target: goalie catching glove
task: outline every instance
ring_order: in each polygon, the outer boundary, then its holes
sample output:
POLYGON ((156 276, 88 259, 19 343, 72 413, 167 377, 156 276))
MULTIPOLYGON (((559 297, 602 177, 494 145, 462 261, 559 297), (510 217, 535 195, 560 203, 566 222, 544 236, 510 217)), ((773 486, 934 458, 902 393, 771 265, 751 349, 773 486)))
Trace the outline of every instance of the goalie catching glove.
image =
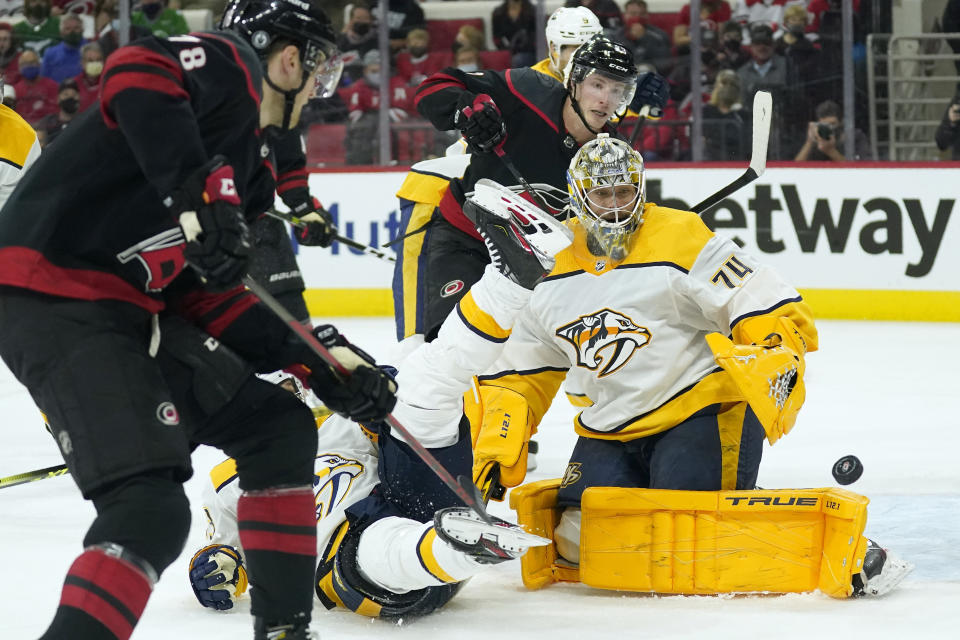
POLYGON ((192 558, 189 565, 189 576, 192 588, 200 604, 205 607, 223 611, 233 608, 236 601, 246 590, 248 585, 247 573, 238 550, 228 545, 213 544, 200 549, 192 558))
POLYGON ((766 337, 748 345, 734 343, 720 333, 711 333, 705 337, 714 355, 716 363, 729 374, 764 427, 768 441, 772 444, 791 430, 805 398, 804 374, 806 346, 801 335, 793 321, 784 317, 773 319, 761 316, 746 321, 739 334, 746 336, 758 335, 755 329, 762 324, 765 329, 772 328, 766 337))
POLYGON ((315 359, 309 364, 310 370, 307 381, 314 392, 330 410, 361 423, 377 422, 384 419, 395 406, 397 385, 393 377, 377 365, 372 357, 348 341, 331 325, 320 325, 312 331, 318 340, 350 375, 346 380, 342 380, 327 363, 315 359))
POLYGON ((196 272, 206 287, 213 291, 224 291, 237 286, 246 270, 252 248, 249 230, 244 219, 240 198, 235 186, 233 170, 219 154, 192 174, 180 189, 169 196, 164 203, 175 215, 186 240, 184 259, 196 272))

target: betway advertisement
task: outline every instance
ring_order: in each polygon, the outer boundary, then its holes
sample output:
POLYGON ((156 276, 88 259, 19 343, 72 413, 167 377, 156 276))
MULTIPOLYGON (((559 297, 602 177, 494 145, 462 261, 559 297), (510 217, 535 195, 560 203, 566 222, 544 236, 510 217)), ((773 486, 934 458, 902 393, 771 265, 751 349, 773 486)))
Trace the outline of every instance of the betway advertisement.
MULTIPOLYGON (((894 309, 914 303, 932 307, 941 320, 960 320, 960 215, 956 211, 960 168, 928 166, 917 168, 842 167, 838 168, 769 168, 762 177, 721 202, 705 216, 706 223, 775 268, 807 296, 821 301, 818 311, 832 317, 858 317, 858 312, 829 311, 827 300, 857 300, 856 293, 870 292, 871 296, 861 296, 857 305, 885 304, 894 309)), ((360 173, 315 173, 310 176, 311 190, 336 217, 340 233, 364 244, 379 246, 395 239, 399 231, 399 206, 395 194, 406 173, 402 171, 360 173)), ((309 288, 325 290, 390 289, 392 264, 336 244, 330 250, 300 247, 298 259, 309 288)), ((648 201, 685 210, 723 187, 744 171, 740 168, 653 167, 646 172, 648 201)), ((871 314, 867 308, 861 316, 893 319, 929 319, 915 315, 871 314)))

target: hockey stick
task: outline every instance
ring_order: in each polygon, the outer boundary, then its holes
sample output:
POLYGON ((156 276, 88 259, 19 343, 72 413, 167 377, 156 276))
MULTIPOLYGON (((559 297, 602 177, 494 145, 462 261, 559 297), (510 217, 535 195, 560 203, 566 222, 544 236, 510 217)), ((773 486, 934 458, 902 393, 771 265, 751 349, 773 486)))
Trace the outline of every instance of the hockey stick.
MULTIPOLYGON (((384 421, 403 436, 407 444, 440 479, 443 483, 482 519, 486 522, 492 524, 493 520, 486 511, 479 496, 479 492, 471 479, 461 475, 455 480, 442 464, 392 415, 388 414, 384 421)), ((350 373, 317 339, 306 326, 296 320, 276 299, 249 275, 245 275, 242 281, 252 293, 282 320, 286 323, 299 339, 305 344, 343 379, 349 378, 350 373)))
MULTIPOLYGON (((373 256, 392 263, 396 263, 396 258, 388 254, 373 247, 366 245, 345 237, 335 234, 333 237, 335 241, 340 242, 350 247, 361 251, 365 254, 373 256)), ((292 215, 283 213, 271 208, 264 213, 269 216, 291 224, 296 227, 301 228, 305 227, 306 223, 299 218, 292 215)))
POLYGON ((532 187, 522 175, 511 160, 506 154, 501 144, 494 148, 496 154, 514 177, 520 184, 524 190, 531 198, 534 204, 543 209, 544 211, 549 212, 550 208, 540 195, 534 191, 532 187))
POLYGON ((740 177, 690 209, 700 215, 723 199, 755 180, 764 173, 766 166, 768 145, 772 114, 772 95, 766 91, 759 91, 754 95, 753 108, 753 120, 752 153, 749 167, 740 177))
POLYGON ((58 465, 31 471, 0 478, 0 489, 63 475, 70 472, 65 464, 58 465))

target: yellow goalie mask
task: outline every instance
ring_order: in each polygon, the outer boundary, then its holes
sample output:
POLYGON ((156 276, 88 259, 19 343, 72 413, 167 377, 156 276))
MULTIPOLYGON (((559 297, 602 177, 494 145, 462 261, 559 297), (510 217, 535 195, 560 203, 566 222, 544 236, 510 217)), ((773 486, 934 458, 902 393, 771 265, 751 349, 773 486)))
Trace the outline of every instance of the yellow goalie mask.
POLYGON ((636 230, 641 226, 645 197, 644 166, 642 156, 625 142, 600 134, 596 139, 585 144, 578 152, 571 162, 567 175, 571 206, 583 229, 587 248, 592 255, 615 263, 623 260, 630 251, 636 230))

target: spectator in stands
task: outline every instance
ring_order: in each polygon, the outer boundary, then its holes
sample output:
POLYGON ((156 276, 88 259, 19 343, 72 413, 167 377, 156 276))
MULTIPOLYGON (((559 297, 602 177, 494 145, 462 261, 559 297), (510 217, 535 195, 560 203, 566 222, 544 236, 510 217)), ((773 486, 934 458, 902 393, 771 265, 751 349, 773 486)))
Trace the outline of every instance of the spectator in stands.
POLYGON ((788 70, 786 58, 775 54, 773 43, 772 29, 768 25, 759 24, 753 26, 750 31, 750 47, 751 60, 736 70, 741 82, 742 100, 743 104, 751 104, 754 93, 760 88, 775 91, 785 89, 788 84, 788 70))
POLYGON ((481 70, 483 67, 480 56, 480 52, 472 47, 461 47, 455 55, 454 62, 454 66, 466 73, 471 73, 481 70))
POLYGON ((15 38, 10 24, 5 22, 0 22, 0 72, 4 77, 6 83, 11 86, 19 80, 18 58, 22 50, 15 38))
POLYGON ((531 66, 535 61, 535 38, 536 28, 535 9, 529 0, 505 0, 492 12, 492 26, 493 38, 496 48, 503 50, 508 50, 512 53, 511 62, 513 67, 531 66))
POLYGON ((351 8, 348 20, 339 38, 337 44, 342 56, 344 64, 344 76, 348 76, 350 81, 356 81, 363 77, 363 57, 369 51, 377 48, 377 35, 374 25, 372 14, 368 6, 361 3, 355 3, 351 8))
POLYGON ((16 24, 13 29, 19 40, 25 48, 31 49, 42 56, 46 49, 60 40, 60 18, 51 15, 50 0, 24 0, 24 12, 25 20, 16 24))
MULTIPOLYGON (((738 0, 732 12, 731 21, 738 23, 746 32, 756 24, 765 24, 771 27, 775 37, 778 37, 781 30, 785 5, 789 3, 805 6, 807 0, 738 0)), ((749 38, 749 33, 744 34, 749 38)))
MULTIPOLYGON (((806 140, 794 159, 796 161, 832 161, 839 162, 849 160, 843 155, 844 141, 844 134, 841 108, 835 101, 827 100, 818 105, 815 112, 817 121, 808 123, 806 140)), ((855 129, 854 157, 850 160, 862 161, 875 160, 867 135, 859 129, 855 129)))
POLYGON ((613 38, 623 25, 623 16, 619 7, 614 0, 566 0, 565 7, 573 7, 582 6, 592 11, 597 17, 606 36, 613 38))
POLYGON ((668 74, 671 63, 671 44, 668 34, 661 29, 649 23, 647 4, 645 0, 628 0, 624 7, 623 18, 624 24, 614 38, 632 51, 636 64, 651 63, 660 74, 668 74))
MULTIPOLYGON (((814 107, 830 96, 824 78, 824 65, 816 33, 806 32, 808 17, 805 7, 798 5, 791 5, 785 9, 783 16, 783 27, 775 37, 775 51, 786 59, 788 68, 793 78, 793 98, 784 113, 788 121, 795 123, 810 122, 814 107)), ((793 149, 802 143, 802 138, 791 139, 787 148, 793 149)), ((802 134, 802 127, 792 126, 788 129, 802 134)))
POLYGON ((46 115, 37 126, 38 131, 43 131, 45 135, 40 138, 43 146, 50 144, 70 123, 75 117, 79 110, 79 92, 77 84, 73 78, 69 78, 60 83, 57 96, 57 103, 59 112, 46 115))
MULTIPOLYGON (((97 41, 106 59, 119 45, 118 33, 114 27, 114 22, 118 17, 119 11, 117 7, 117 0, 96 0, 94 13, 95 31, 98 37, 97 41)), ((128 35, 128 41, 149 36, 153 33, 148 28, 131 23, 128 35)))
POLYGON ((80 49, 85 42, 83 35, 83 25, 81 19, 75 14, 69 13, 59 19, 60 25, 60 36, 62 41, 47 48, 43 55, 41 75, 49 78, 58 83, 75 76, 82 71, 81 53, 80 49))
POLYGON ((485 40, 483 32, 475 26, 468 24, 464 24, 458 30, 453 42, 452 47, 454 54, 460 47, 471 47, 479 51, 483 51, 486 49, 485 44, 485 40))
POLYGON ((166 7, 166 0, 140 0, 140 10, 132 12, 131 23, 148 28, 153 34, 159 37, 166 37, 185 34, 189 32, 189 28, 183 16, 174 9, 166 7))
MULTIPOLYGON (((406 36, 412 28, 426 28, 426 20, 422 9, 416 0, 388 0, 387 17, 389 28, 390 47, 394 52, 403 48, 406 43, 406 36)), ((374 16, 379 19, 380 15, 380 9, 379 0, 375 0, 372 4, 374 16)))
POLYGON ((808 30, 808 13, 803 5, 792 5, 784 9, 783 16, 783 28, 774 34, 775 46, 777 53, 787 56, 787 50, 793 48, 804 51, 809 51, 817 48, 818 34, 808 30))
POLYGON ((750 59, 750 53, 742 46, 743 35, 742 30, 739 24, 730 20, 722 26, 720 34, 720 48, 717 54, 718 62, 721 68, 735 70, 747 63, 750 59))
POLYGON ((750 114, 742 108, 740 80, 734 71, 726 69, 718 73, 709 102, 703 108, 702 115, 703 119, 702 130, 704 138, 704 159, 708 161, 733 161, 746 160, 750 152, 748 146, 750 138, 750 114))
POLYGON ((93 15, 94 0, 51 0, 51 15, 60 16, 69 13, 77 15, 93 15))
POLYGON ((97 42, 89 42, 81 48, 81 56, 83 71, 74 78, 79 92, 79 111, 84 111, 99 99, 100 79, 104 64, 104 56, 97 42))
POLYGON ((40 75, 41 63, 38 55, 33 49, 26 49, 21 54, 19 60, 19 70, 21 78, 14 86, 18 102, 17 112, 29 123, 33 125, 50 113, 55 113, 57 109, 57 100, 58 86, 56 82, 40 75))
MULTIPOLYGON (((701 29, 718 32, 723 24, 731 19, 731 7, 725 0, 702 0, 700 11, 701 29)), ((678 24, 674 27, 673 43, 679 52, 688 51, 691 40, 690 31, 690 26, 692 22, 690 14, 690 7, 689 3, 681 8, 678 24)))
MULTIPOLYGON (((379 50, 373 49, 364 56, 364 77, 340 92, 349 109, 346 142, 346 164, 373 164, 379 139, 380 82, 381 59, 379 50)), ((413 92, 402 78, 393 75, 390 80, 390 118, 393 123, 407 119, 410 110, 413 92)))
POLYGON ((16 96, 16 92, 13 86, 5 83, 4 82, 3 87, 2 104, 15 111, 17 103, 16 96))
MULTIPOLYGON (((424 29, 410 29, 406 39, 406 50, 397 54, 396 61, 397 76, 410 86, 416 86, 428 76, 441 70, 451 64, 452 55, 443 51, 430 51, 430 40, 429 33, 424 29)), ((379 58, 376 65, 379 69, 379 58)))
POLYGON ((959 92, 946 111, 942 121, 938 127, 935 134, 935 141, 938 148, 942 151, 949 149, 952 151, 951 156, 952 160, 960 160, 960 94, 959 92))
MULTIPOLYGON (((944 33, 960 33, 960 0, 948 0, 945 6, 941 21, 941 28, 944 33)), ((947 42, 955 54, 960 55, 960 39, 948 39, 947 42)), ((954 63, 958 77, 960 75, 960 58, 954 61, 954 63)), ((960 88, 960 82, 957 87, 960 88)))

